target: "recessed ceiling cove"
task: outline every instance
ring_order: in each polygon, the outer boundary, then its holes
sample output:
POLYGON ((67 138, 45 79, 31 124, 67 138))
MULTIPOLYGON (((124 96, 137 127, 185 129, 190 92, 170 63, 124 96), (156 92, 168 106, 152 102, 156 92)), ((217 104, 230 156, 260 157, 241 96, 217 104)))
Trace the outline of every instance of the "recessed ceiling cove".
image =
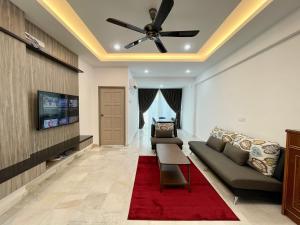
MULTIPOLYGON (((133 48, 127 49, 123 47, 129 43, 145 36, 144 34, 138 33, 106 22, 106 18, 114 18, 128 23, 143 29, 148 24, 152 22, 148 11, 152 8, 159 10, 162 0, 88 0, 83 8, 82 0, 68 0, 73 9, 77 12, 80 17, 100 42, 107 52, 114 53, 115 51, 113 47, 114 43, 119 43, 122 47, 122 52, 131 53, 157 53, 157 49, 154 43, 146 41, 133 48)), ((174 0, 174 4, 170 12, 162 26, 163 31, 184 30, 200 30, 200 32, 196 37, 174 38, 160 37, 169 53, 187 53, 184 49, 185 44, 189 43, 191 46, 189 53, 197 53, 203 45, 229 15, 241 0, 227 0, 223 1, 217 0, 174 0)))
POLYGON ((158 13, 162 2, 167 1, 173 2, 173 0, 128 0, 124 1, 114 0, 36 0, 65 27, 86 47, 101 61, 148 61, 203 62, 207 59, 261 11, 273 1, 271 0, 228 0, 224 1, 216 0, 174 0, 174 4, 169 14, 166 18, 161 28, 165 31, 200 30, 198 34, 193 37, 159 37, 169 53, 162 53, 157 50, 157 45, 152 41, 144 41, 133 47, 129 48, 125 48, 126 45, 145 36, 142 32, 138 32, 107 22, 107 18, 114 18, 143 29, 147 24, 151 24, 152 21, 149 14, 149 9, 157 9, 158 13), (191 46, 186 49, 186 45, 191 46), (122 46, 117 49, 116 46, 122 46))

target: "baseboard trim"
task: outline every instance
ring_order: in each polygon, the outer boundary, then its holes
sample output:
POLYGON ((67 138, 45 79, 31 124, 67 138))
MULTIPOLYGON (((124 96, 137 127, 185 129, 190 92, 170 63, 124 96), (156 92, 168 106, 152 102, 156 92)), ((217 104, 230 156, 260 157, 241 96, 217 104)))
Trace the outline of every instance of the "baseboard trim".
POLYGON ((4 214, 6 212, 15 205, 19 202, 28 194, 28 190, 26 189, 26 185, 25 185, 8 195, 2 199, 0 201, 0 215, 4 214))

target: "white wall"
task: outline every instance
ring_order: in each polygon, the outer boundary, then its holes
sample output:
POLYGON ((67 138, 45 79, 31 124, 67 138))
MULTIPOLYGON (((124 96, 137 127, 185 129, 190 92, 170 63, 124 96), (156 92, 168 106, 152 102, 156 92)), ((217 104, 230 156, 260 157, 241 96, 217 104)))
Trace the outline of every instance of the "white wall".
POLYGON ((196 135, 202 139, 207 139, 209 132, 216 125, 222 127, 242 132, 255 137, 279 142, 283 147, 285 144, 285 129, 300 129, 300 104, 299 100, 300 92, 300 65, 299 61, 300 57, 300 34, 283 41, 270 48, 271 45, 286 37, 300 30, 300 9, 244 47, 200 76, 197 81, 197 91, 196 95, 197 99, 196 112, 196 135), (266 48, 266 50, 259 53, 259 51, 266 48), (249 59, 246 58, 252 55, 249 59))
MULTIPOLYGON (((128 125, 127 129, 128 135, 128 143, 129 145, 132 141, 138 130, 139 124, 139 114, 138 95, 138 90, 131 87, 128 91, 128 125)), ((129 71, 128 76, 129 74, 129 80, 132 79, 134 79, 129 71)))
POLYGON ((182 121, 181 119, 182 130, 183 130, 192 135, 196 134, 195 133, 194 128, 195 130, 195 91, 196 91, 194 83, 189 85, 183 88, 182 99, 182 116, 181 114, 182 121))
MULTIPOLYGON (((90 135, 94 134, 91 126, 92 122, 92 111, 90 110, 91 106, 91 104, 92 92, 90 87, 92 84, 92 76, 93 78, 95 72, 93 68, 90 65, 83 61, 79 59, 79 68, 80 68, 85 72, 79 74, 79 99, 80 105, 79 103, 80 127, 80 134, 83 135, 90 135)), ((95 137, 94 139, 94 144, 95 142, 95 137)))
POLYGON ((128 132, 128 80, 128 68, 93 68, 87 64, 87 63, 80 59, 79 64, 80 68, 83 68, 84 73, 79 77, 80 116, 80 130, 81 134, 90 134, 94 136, 94 143, 99 145, 99 124, 98 87, 101 86, 112 86, 125 87, 125 92, 126 98, 125 102, 126 118, 126 144, 128 144, 129 133, 128 132))

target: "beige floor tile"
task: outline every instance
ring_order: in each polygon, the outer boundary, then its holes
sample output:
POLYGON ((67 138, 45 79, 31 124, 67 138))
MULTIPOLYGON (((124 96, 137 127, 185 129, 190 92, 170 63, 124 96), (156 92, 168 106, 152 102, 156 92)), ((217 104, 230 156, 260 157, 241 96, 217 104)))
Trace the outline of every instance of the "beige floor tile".
MULTIPOLYGON (((199 161, 195 155, 191 155, 190 157, 194 163, 206 177, 225 201, 233 210, 241 220, 236 222, 230 221, 143 221, 127 220, 128 212, 136 170, 138 155, 154 155, 150 145, 150 133, 148 128, 138 132, 138 134, 131 145, 127 147, 109 148, 105 147, 101 148, 98 147, 94 148, 64 167, 64 170, 52 176, 37 187, 26 197, 20 203, 0 217, 0 225, 18 225, 22 224, 31 225, 172 225, 238 225, 287 225, 294 224, 286 217, 281 215, 280 210, 280 205, 270 203, 242 201, 237 205, 233 205, 233 194, 208 170, 204 164, 199 161)), ((189 156, 190 152, 188 148, 187 141, 196 139, 179 130, 179 136, 183 139, 184 143, 183 151, 189 156)))

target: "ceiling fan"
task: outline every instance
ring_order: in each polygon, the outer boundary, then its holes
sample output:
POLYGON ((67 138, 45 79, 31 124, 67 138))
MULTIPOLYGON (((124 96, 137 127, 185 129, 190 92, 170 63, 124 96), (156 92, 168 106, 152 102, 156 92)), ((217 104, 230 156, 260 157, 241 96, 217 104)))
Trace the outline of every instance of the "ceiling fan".
POLYGON ((145 34, 145 37, 139 39, 125 46, 126 50, 127 49, 131 48, 147 40, 153 40, 155 43, 158 49, 161 53, 166 53, 167 51, 159 37, 192 37, 196 36, 199 32, 199 30, 177 31, 162 31, 162 25, 169 14, 174 4, 174 0, 163 0, 158 11, 154 7, 149 10, 150 17, 152 21, 151 23, 146 25, 143 29, 116 19, 112 18, 108 18, 107 21, 114 24, 140 33, 145 34))

